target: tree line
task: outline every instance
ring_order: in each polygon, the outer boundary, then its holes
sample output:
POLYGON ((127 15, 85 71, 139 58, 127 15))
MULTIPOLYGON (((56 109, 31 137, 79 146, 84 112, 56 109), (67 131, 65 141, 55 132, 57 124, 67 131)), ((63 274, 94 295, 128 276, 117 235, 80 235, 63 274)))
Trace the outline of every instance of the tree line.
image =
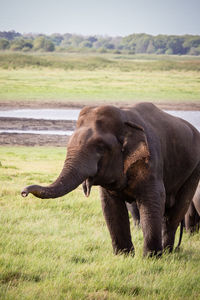
POLYGON ((103 53, 110 52, 121 54, 119 53, 140 54, 157 54, 180 55, 200 55, 200 35, 159 35, 155 36, 143 33, 141 34, 132 34, 125 37, 121 37, 97 36, 99 35, 91 36, 86 36, 68 33, 64 34, 55 33, 50 35, 40 34, 34 34, 30 33, 26 34, 22 34, 14 31, 0 31, 0 50, 7 50, 28 52, 29 51, 43 51, 47 52, 60 51, 68 52, 79 51, 90 51, 103 53))

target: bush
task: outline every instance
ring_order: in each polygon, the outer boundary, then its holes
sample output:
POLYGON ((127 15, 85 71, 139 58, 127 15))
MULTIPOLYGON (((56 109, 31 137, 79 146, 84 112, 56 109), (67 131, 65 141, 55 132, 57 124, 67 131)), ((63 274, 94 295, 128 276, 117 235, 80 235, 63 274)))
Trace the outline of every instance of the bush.
POLYGON ((54 43, 44 37, 45 36, 41 36, 37 38, 34 41, 34 50, 38 51, 38 50, 50 52, 54 51, 55 49, 54 43))
POLYGON ((169 50, 166 50, 165 54, 170 55, 174 54, 173 53, 172 49, 167 49, 169 50))
POLYGON ((24 51, 28 51, 32 49, 33 48, 32 41, 21 39, 18 39, 14 40, 11 44, 10 49, 13 51, 20 51, 20 50, 24 51))
POLYGON ((0 39, 0 50, 4 50, 9 49, 10 45, 9 41, 6 39, 0 39))
POLYGON ((188 54, 191 55, 195 55, 193 56, 200 55, 200 47, 192 47, 189 52, 188 54))

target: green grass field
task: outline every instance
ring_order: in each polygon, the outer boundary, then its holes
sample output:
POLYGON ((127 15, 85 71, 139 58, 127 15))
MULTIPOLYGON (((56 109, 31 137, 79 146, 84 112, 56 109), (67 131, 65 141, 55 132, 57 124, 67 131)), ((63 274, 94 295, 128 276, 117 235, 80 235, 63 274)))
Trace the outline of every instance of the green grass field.
POLYGON ((11 101, 19 101, 57 102, 81 104, 90 103, 130 103, 138 101, 175 102, 200 102, 200 57, 158 56, 117 55, 77 54, 26 54, 0 53, 0 102, 11 101))
POLYGON ((80 187, 68 195, 54 200, 43 200, 28 196, 28 198, 21 198, 20 191, 26 185, 35 183, 48 184, 57 177, 62 167, 65 156, 65 148, 58 148, 36 147, 31 148, 21 147, 2 147, 0 149, 0 283, 0 299, 12 300, 33 299, 41 300, 50 299, 100 299, 181 299, 199 299, 200 291, 200 234, 189 237, 185 232, 180 252, 171 254, 166 254, 160 259, 142 257, 143 236, 140 230, 134 228, 131 221, 133 241, 136 249, 136 257, 113 256, 110 238, 103 218, 97 188, 93 188, 90 198, 85 198, 80 187))

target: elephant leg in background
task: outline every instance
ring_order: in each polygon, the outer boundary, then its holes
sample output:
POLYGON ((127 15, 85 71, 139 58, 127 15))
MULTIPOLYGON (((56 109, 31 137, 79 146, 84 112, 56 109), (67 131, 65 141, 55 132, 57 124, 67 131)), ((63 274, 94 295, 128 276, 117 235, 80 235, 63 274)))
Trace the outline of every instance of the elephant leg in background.
POLYGON ((135 226, 139 226, 140 222, 140 216, 138 208, 136 203, 134 202, 130 203, 126 202, 126 206, 127 206, 129 212, 131 213, 134 223, 135 226))
POLYGON ((197 213, 198 213, 199 217, 200 215, 200 182, 193 198, 193 203, 197 213))
POLYGON ((170 253, 173 250, 175 235, 177 228, 179 224, 184 218, 190 204, 194 195, 199 181, 200 169, 200 164, 199 164, 192 174, 186 181, 177 194, 175 198, 175 205, 171 208, 167 209, 166 212, 164 219, 163 228, 163 249, 169 249, 170 253))
POLYGON ((200 217, 195 208, 193 203, 192 201, 187 212, 185 216, 185 223, 186 231, 192 234, 193 233, 198 231, 199 229, 199 227, 200 217))
POLYGON ((134 247, 131 240, 130 224, 129 221, 128 211, 124 201, 114 197, 108 193, 105 189, 101 188, 101 197, 102 207, 105 219, 111 236, 113 248, 115 254, 122 253, 130 253, 134 255, 134 247))
POLYGON ((156 183, 149 186, 157 186, 153 192, 151 188, 149 192, 145 191, 145 199, 141 199, 137 203, 139 209, 140 217, 140 222, 143 233, 144 240, 143 255, 151 255, 149 256, 158 255, 162 255, 162 223, 164 211, 165 195, 165 191, 163 183, 156 183))

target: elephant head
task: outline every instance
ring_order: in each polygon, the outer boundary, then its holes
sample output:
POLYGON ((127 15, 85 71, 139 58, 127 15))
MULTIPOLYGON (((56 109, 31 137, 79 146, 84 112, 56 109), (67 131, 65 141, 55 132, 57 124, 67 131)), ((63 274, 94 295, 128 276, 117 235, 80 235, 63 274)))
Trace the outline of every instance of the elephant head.
POLYGON ((80 113, 77 123, 76 129, 69 141, 67 148, 67 156, 62 170, 59 176, 54 183, 46 187, 35 185, 28 186, 22 192, 22 196, 26 197, 30 193, 40 198, 54 198, 62 196, 73 190, 82 183, 85 194, 89 197, 91 185, 99 185, 110 190, 123 190, 128 184, 129 171, 138 160, 148 161, 149 153, 147 142, 144 130, 142 126, 130 122, 126 113, 118 108, 113 106, 101 106, 99 107, 85 107, 80 113))

